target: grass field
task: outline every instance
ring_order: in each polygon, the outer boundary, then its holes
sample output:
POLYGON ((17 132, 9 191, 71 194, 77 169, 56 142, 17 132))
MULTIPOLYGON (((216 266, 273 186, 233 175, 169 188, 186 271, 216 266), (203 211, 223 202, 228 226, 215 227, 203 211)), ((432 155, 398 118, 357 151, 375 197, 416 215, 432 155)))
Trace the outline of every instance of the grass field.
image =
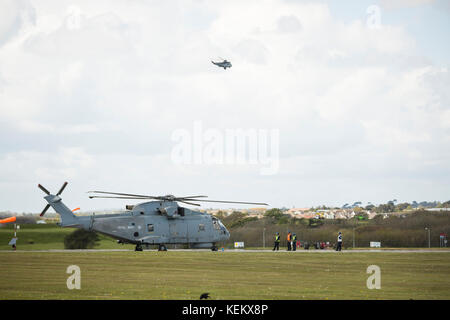
POLYGON ((201 293, 210 292, 212 299, 450 299, 450 252, 416 253, 354 253, 346 252, 338 253, 234 252, 189 251, 99 252, 18 252, 0 252, 2 276, 0 280, 0 299, 198 299, 201 293), (68 290, 66 286, 67 277, 66 270, 69 265, 78 265, 81 269, 81 290, 68 290), (367 289, 366 282, 369 275, 365 272, 369 265, 378 265, 381 270, 381 289, 367 289))
MULTIPOLYGON (((37 250, 60 249, 64 249, 64 237, 76 230, 72 228, 62 228, 54 224, 39 225, 37 224, 23 224, 17 234, 18 239, 17 246, 18 250, 37 250)), ((100 240, 96 249, 130 249, 135 247, 132 245, 117 244, 116 240, 106 236, 99 234, 99 238, 100 240)), ((0 250, 9 250, 12 248, 8 244, 14 234, 13 229, 13 225, 9 224, 0 228, 0 250)))
MULTIPOLYGON (((374 253, 366 252, 319 253, 307 252, 288 253, 284 252, 245 252, 177 251, 159 252, 155 251, 95 252, 70 251, 64 252, 31 252, 37 250, 64 249, 64 237, 73 230, 50 225, 23 225, 18 232, 18 252, 0 252, 0 266, 2 274, 0 278, 0 299, 197 299, 202 292, 210 292, 212 299, 450 299, 450 252, 409 253, 381 252, 374 253), (78 265, 81 269, 81 290, 67 290, 66 283, 68 276, 66 270, 69 265, 78 265), (369 275, 365 271, 369 265, 378 265, 381 269, 381 290, 367 290, 366 282, 369 275)), ((134 245, 119 245, 113 239, 100 235, 100 241, 96 249, 133 249, 134 245)), ((0 250, 10 251, 11 247, 7 245, 13 234, 12 225, 0 228, 0 250)))

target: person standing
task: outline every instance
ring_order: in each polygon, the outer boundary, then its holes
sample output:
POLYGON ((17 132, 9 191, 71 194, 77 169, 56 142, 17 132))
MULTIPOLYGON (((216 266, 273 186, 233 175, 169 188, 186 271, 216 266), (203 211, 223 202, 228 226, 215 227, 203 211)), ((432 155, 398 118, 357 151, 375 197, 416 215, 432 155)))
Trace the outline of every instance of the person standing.
POLYGON ((337 244, 336 251, 341 251, 342 247, 342 233, 340 232, 338 233, 337 244))
POLYGON ((293 233, 292 238, 292 250, 295 251, 296 251, 297 243, 297 237, 295 233, 293 233))
POLYGON ((292 235, 290 231, 288 231, 287 238, 287 251, 291 251, 291 247, 292 235))
POLYGON ((276 232, 275 238, 273 251, 277 250, 278 251, 279 249, 280 237, 278 232, 276 232))

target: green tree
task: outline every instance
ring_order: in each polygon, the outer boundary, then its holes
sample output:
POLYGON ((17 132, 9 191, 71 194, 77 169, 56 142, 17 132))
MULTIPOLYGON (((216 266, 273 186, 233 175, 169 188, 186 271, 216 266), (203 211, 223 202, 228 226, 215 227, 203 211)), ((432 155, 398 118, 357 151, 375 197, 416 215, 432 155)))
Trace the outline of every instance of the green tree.
POLYGON ((401 203, 397 205, 396 208, 397 211, 402 211, 407 209, 410 205, 409 203, 401 203))
POLYGON ((374 210, 378 213, 383 213, 394 212, 395 210, 395 206, 393 202, 394 201, 390 201, 386 204, 381 204, 374 210))
POLYGON ((95 232, 82 229, 78 229, 73 232, 67 235, 64 239, 64 243, 65 249, 90 249, 97 245, 100 240, 98 236, 95 232))
POLYGON ((265 212, 264 216, 274 218, 277 220, 284 216, 283 212, 280 209, 276 208, 272 208, 274 209, 270 209, 265 212))
POLYGON ((218 219, 222 219, 226 217, 227 216, 225 212, 221 210, 219 210, 214 216, 218 218, 218 219))
POLYGON ((316 228, 321 226, 325 223, 323 221, 319 219, 318 219, 313 218, 309 219, 309 222, 308 227, 312 228, 316 228))

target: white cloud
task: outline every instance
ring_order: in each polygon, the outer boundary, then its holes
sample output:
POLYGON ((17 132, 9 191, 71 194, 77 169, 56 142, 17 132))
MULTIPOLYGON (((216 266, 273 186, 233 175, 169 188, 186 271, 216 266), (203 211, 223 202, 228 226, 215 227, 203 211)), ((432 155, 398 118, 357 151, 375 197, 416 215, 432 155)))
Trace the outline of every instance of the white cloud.
MULTIPOLYGON (((449 176, 450 154, 445 150, 450 139, 449 74, 446 68, 432 65, 418 55, 416 40, 400 25, 383 25, 377 29, 369 29, 361 19, 366 12, 357 13, 353 21, 344 23, 334 17, 326 4, 286 2, 275 1, 248 1, 161 3, 93 2, 36 2, 0 13, 0 62, 0 160, 4 209, 20 209, 17 203, 8 200, 8 182, 24 185, 49 182, 57 185, 67 179, 74 180, 74 191, 80 192, 92 187, 159 193, 209 191, 218 197, 245 196, 246 200, 263 200, 277 205, 329 203, 358 195, 370 201, 382 201, 385 194, 400 192, 408 199, 421 191, 425 197, 441 197, 447 191, 441 178, 449 176), (172 131, 191 128, 198 119, 211 128, 280 129, 280 174, 261 178, 258 168, 250 166, 177 166, 170 161, 172 131), (211 64, 210 60, 218 57, 230 59, 234 66, 226 71, 211 64), (35 16, 24 32, 24 24, 7 18, 22 15, 35 16), (346 191, 333 194, 336 184, 346 191), (435 189, 429 189, 429 181, 435 182, 435 189)), ((36 205, 23 201, 20 205, 30 210, 36 205)))
POLYGON ((383 7, 383 8, 390 9, 395 9, 413 7, 427 4, 431 4, 437 2, 434 0, 381 0, 380 2, 383 7))
POLYGON ((28 28, 35 23, 36 18, 34 9, 27 0, 5 0, 0 3, 0 11, 2 14, 2 19, 0 19, 0 47, 4 45, 11 40, 21 32, 25 31, 28 28))

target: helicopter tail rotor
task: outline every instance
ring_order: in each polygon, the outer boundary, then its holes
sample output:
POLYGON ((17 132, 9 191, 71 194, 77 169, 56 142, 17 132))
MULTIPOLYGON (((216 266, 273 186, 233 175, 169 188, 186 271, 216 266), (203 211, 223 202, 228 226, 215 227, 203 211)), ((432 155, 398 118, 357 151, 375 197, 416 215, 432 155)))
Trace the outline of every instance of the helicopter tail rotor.
MULTIPOLYGON (((61 195, 61 194, 65 188, 67 186, 68 182, 64 182, 64 183, 59 190, 56 195, 57 196, 61 195)), ((44 187, 40 184, 38 184, 38 188, 39 188, 45 193, 48 195, 51 195, 49 191, 44 187)), ((50 207, 50 204, 47 204, 44 208, 40 215, 42 217, 50 207)))

